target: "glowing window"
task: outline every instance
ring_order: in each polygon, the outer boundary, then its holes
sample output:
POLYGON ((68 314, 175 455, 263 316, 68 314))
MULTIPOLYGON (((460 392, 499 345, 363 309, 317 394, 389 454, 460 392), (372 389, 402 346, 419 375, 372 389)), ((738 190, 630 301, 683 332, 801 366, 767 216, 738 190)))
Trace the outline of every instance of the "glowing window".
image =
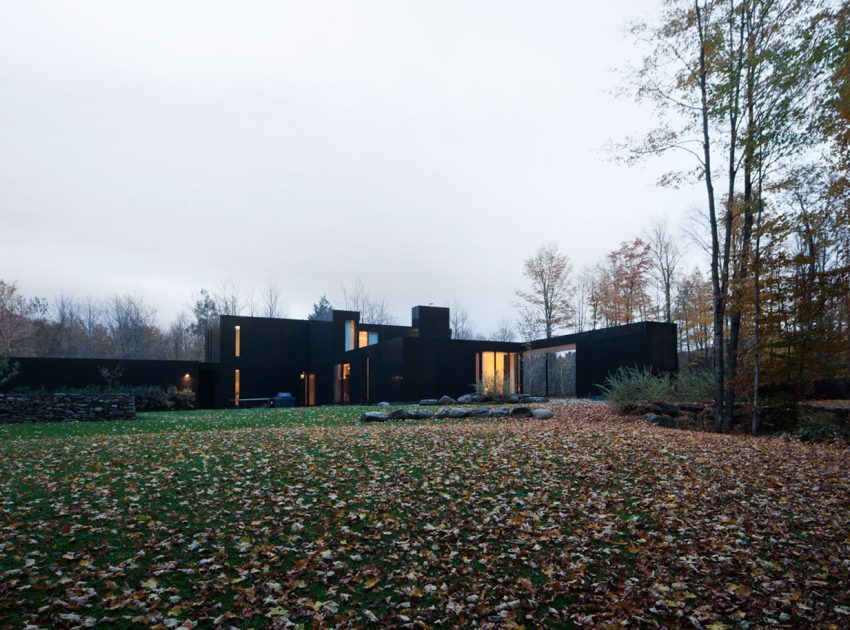
POLYGON ((372 345, 377 344, 379 339, 379 335, 378 332, 361 330, 358 333, 358 348, 361 348, 372 345))
POLYGON ((239 325, 235 326, 235 357, 241 357, 241 329, 239 325))
POLYGON ((235 406, 239 407, 240 391, 240 370, 236 369, 234 373, 234 398, 235 406))
POLYGON ((486 393, 495 394, 515 393, 516 381, 517 362, 515 353, 495 352, 482 352, 481 357, 481 372, 476 364, 476 379, 481 378, 480 383, 486 393))

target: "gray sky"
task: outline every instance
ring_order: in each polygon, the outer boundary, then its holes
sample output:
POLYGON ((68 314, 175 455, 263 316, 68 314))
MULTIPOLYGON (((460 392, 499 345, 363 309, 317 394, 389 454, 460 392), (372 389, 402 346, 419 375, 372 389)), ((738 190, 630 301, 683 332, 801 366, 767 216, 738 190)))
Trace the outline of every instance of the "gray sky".
POLYGON ((675 162, 631 168, 610 163, 603 144, 653 125, 651 112, 611 93, 624 81, 619 70, 639 54, 624 32, 626 22, 655 11, 660 0, 607 0, 595 3, 418 1, 132 2, 6 2, 0 22, 0 278, 17 281, 27 294, 51 297, 62 291, 79 297, 134 292, 156 305, 163 324, 189 305, 192 293, 226 280, 259 290, 273 278, 284 292, 290 316, 303 317, 322 291, 339 300, 341 284, 361 280, 372 293, 384 296, 400 323, 408 323, 410 305, 458 301, 468 309, 476 331, 491 332, 499 318, 514 316, 514 290, 523 287, 521 260, 546 241, 556 240, 577 267, 594 261, 661 215, 677 225, 701 200, 699 188, 670 191, 654 186, 659 175, 675 162))

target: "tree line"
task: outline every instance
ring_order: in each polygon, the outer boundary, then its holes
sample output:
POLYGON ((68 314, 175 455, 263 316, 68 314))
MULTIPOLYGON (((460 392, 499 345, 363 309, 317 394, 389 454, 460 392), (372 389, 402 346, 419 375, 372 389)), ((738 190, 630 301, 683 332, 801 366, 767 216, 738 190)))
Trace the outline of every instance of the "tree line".
MULTIPOLYGON (((276 318, 287 317, 286 300, 277 283, 270 282, 259 292, 246 291, 234 282, 222 282, 212 289, 202 289, 190 299, 190 307, 178 314, 170 324, 162 326, 158 323, 156 307, 142 296, 130 293, 113 296, 103 300, 79 299, 63 294, 53 299, 27 296, 14 281, 0 279, 0 356, 72 358, 162 359, 167 360, 203 360, 207 326, 220 315, 239 315, 276 318)), ((360 311, 363 323, 394 324, 385 300, 370 293, 358 279, 352 287, 342 286, 342 309, 360 311)), ((320 319, 333 308, 326 295, 321 295, 307 319, 320 319)))
POLYGON ((759 431, 762 392, 782 388, 800 398, 816 379, 847 374, 850 320, 850 187, 847 180, 850 149, 850 2, 825 0, 674 0, 665 3, 656 22, 636 24, 631 32, 648 51, 628 81, 635 97, 654 106, 660 124, 644 136, 624 142, 621 153, 629 162, 676 151, 690 159, 686 167, 662 177, 664 186, 695 180, 703 187, 705 198, 701 232, 710 262, 706 271, 711 283, 711 353, 715 385, 715 431, 730 431, 736 406, 749 402, 752 432, 759 431))

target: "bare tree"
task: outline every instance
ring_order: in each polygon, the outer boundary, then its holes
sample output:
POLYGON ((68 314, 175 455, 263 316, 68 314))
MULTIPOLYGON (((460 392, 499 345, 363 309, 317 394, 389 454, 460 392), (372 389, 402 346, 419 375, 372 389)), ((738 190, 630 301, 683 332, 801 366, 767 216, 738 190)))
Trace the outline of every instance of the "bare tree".
POLYGON ((161 334, 155 323, 155 309, 147 304, 141 297, 128 294, 123 296, 116 296, 109 303, 107 314, 107 326, 114 343, 118 358, 138 359, 151 357, 160 341, 161 334))
POLYGON ((531 284, 530 290, 516 292, 541 325, 547 338, 551 338, 554 331, 564 328, 572 322, 573 310, 569 300, 571 288, 570 279, 571 265, 566 255, 561 253, 556 243, 549 243, 539 248, 534 255, 524 260, 524 274, 531 284))
POLYGON ((496 329, 491 336, 492 340, 497 341, 511 342, 515 340, 516 336, 513 323, 511 320, 505 318, 498 320, 496 329))
POLYGON ((667 222, 662 220, 656 220, 649 230, 648 239, 650 244, 651 268, 652 276, 664 300, 664 321, 673 322, 673 289, 676 274, 681 257, 681 253, 668 228, 667 222))
POLYGON ((252 300, 247 298, 243 294, 237 284, 231 280, 227 280, 219 283, 211 295, 216 307, 217 313, 221 315, 242 315, 252 300))
POLYGON ((175 320, 170 326, 166 335, 166 341, 168 357, 175 360, 198 360, 203 358, 199 356, 197 345, 194 342, 193 336, 191 332, 191 325, 187 316, 184 312, 180 312, 175 320))
POLYGON ((474 334, 472 328, 471 321, 468 312, 459 303, 454 301, 450 309, 450 325, 453 339, 474 339, 474 334))
POLYGON ((280 289, 276 282, 270 280, 264 287, 262 308, 261 312, 262 316, 270 318, 279 318, 286 317, 286 310, 281 293, 280 289))
POLYGON ((528 342, 539 339, 545 334, 545 329, 543 328, 536 312, 529 307, 523 306, 520 309, 517 319, 517 329, 520 339, 524 342, 528 342))
POLYGON ((345 310, 356 311, 360 313, 360 319, 361 323, 388 325, 396 322, 390 313, 384 298, 379 298, 371 295, 366 289, 361 280, 357 279, 352 290, 342 284, 343 302, 345 310))

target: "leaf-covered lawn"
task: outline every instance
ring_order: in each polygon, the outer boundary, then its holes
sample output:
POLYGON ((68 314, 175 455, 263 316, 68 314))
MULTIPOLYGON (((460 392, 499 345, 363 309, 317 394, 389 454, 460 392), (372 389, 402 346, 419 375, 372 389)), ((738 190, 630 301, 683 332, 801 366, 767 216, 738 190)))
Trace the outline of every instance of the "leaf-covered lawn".
POLYGON ((105 435, 53 425, 43 433, 31 427, 4 428, 0 456, 0 626, 148 625, 291 626, 416 626, 566 627, 630 621, 631 626, 743 627, 778 626, 847 627, 850 622, 850 458, 846 449, 776 440, 671 431, 613 417, 599 404, 558 405, 555 419, 405 423, 359 426, 353 420, 361 410, 253 411, 158 415, 113 425, 105 435))

